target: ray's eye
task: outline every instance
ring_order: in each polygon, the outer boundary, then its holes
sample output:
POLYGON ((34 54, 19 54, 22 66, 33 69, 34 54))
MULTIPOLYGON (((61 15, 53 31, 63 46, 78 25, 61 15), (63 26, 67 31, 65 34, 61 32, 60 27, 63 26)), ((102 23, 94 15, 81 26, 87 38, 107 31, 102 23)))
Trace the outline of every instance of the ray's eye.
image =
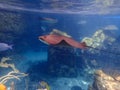
POLYGON ((43 37, 46 38, 46 36, 43 37))

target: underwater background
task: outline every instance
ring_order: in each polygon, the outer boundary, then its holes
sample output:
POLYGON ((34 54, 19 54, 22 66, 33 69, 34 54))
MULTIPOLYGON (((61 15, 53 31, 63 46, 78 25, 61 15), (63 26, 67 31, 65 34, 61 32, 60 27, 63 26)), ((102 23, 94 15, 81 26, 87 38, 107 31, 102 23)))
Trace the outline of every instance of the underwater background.
POLYGON ((100 76, 104 76, 102 72, 106 73, 107 77, 111 76, 112 77, 119 81, 119 80, 115 78, 120 76, 120 24, 120 18, 119 7, 120 1, 116 0, 103 0, 105 1, 97 0, 0 0, 0 44, 2 43, 7 44, 12 46, 12 50, 10 49, 1 51, 3 48, 1 44, 0 47, 0 84, 4 84, 7 88, 7 90, 10 90, 10 88, 14 88, 11 90, 40 90, 39 85, 42 80, 47 87, 51 88, 47 90, 120 90, 118 89, 106 89, 108 86, 102 87, 102 84, 105 85, 104 80, 97 85, 94 84, 95 82, 98 83, 94 76, 99 75, 94 72, 101 70, 102 74, 100 76), (55 32, 62 36, 66 35, 78 42, 85 42, 88 47, 84 49, 82 47, 81 49, 73 47, 65 43, 61 43, 56 45, 48 45, 44 43, 39 40, 39 36, 48 35, 55 32))

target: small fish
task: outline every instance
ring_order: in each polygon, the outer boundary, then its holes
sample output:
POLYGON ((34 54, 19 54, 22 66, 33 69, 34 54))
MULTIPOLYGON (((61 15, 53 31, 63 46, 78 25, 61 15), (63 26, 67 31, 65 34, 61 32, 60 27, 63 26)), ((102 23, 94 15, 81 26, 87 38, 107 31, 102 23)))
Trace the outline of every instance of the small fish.
POLYGON ((87 47, 86 43, 84 42, 80 43, 76 41, 71 38, 64 36, 52 34, 48 34, 50 35, 39 36, 39 40, 43 42, 44 43, 48 44, 49 45, 56 45, 61 43, 64 42, 73 47, 83 49, 87 47))
POLYGON ((46 27, 42 26, 41 25, 41 30, 44 31, 46 31, 46 27))
POLYGON ((46 17, 40 17, 38 18, 42 21, 40 22, 52 24, 57 23, 57 19, 50 18, 46 17))
POLYGON ((9 45, 5 43, 0 43, 0 51, 5 51, 9 49, 13 49, 12 48, 13 45, 9 45))
POLYGON ((118 27, 115 25, 108 25, 102 29, 106 30, 118 30, 118 27))
POLYGON ((83 20, 79 21, 77 24, 83 25, 87 23, 87 21, 83 20))

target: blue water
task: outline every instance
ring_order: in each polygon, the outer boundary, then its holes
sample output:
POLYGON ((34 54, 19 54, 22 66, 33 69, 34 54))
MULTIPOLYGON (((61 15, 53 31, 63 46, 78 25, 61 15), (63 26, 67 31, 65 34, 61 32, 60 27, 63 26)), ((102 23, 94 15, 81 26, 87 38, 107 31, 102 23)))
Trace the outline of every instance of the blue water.
MULTIPOLYGON (((108 3, 92 0, 87 4, 88 0, 79 0, 78 2, 75 0, 70 2, 62 0, 61 1, 57 0, 40 0, 42 1, 37 0, 33 1, 33 0, 28 1, 26 0, 7 0, 5 1, 0 1, 0 42, 2 42, 13 45, 13 48, 14 49, 0 52, 0 58, 5 57, 9 57, 13 60, 7 61, 7 63, 14 64, 15 66, 20 72, 28 74, 28 76, 20 77, 21 80, 13 79, 9 79, 5 84, 9 89, 11 81, 15 81, 15 90, 30 90, 37 90, 40 81, 44 81, 47 82, 51 89, 49 90, 88 90, 89 85, 93 82, 94 71, 100 69, 108 71, 112 70, 116 70, 120 71, 120 66, 119 68, 120 60, 120 47, 119 49, 120 41, 120 25, 119 27, 120 16, 119 12, 117 12, 119 4, 114 0, 110 4, 109 0, 108 3), (58 45, 57 47, 45 44, 38 39, 39 36, 46 35, 50 33, 54 29, 58 29, 58 30, 66 33, 71 36, 75 40, 79 42, 83 41, 83 39, 88 38, 93 40, 92 44, 88 43, 93 48, 88 48, 84 50, 83 49, 79 49, 72 47, 62 47, 58 45), (46 21, 40 18, 49 18, 54 21, 46 21), (65 8, 61 8, 62 5, 65 8), (96 32, 100 32, 95 35, 96 32), (67 4, 69 6, 64 6, 67 4), (102 9, 102 5, 104 6, 102 9)), ((4 76, 9 72, 13 70, 11 67, 7 67, 7 68, 0 66, 0 77, 4 76)))

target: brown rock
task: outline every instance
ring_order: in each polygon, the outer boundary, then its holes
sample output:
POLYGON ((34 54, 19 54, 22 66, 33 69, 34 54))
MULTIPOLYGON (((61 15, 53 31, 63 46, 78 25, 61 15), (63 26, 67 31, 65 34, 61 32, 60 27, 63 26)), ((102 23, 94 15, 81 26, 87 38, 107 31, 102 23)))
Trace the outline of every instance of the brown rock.
POLYGON ((102 70, 98 70, 95 72, 95 76, 93 84, 91 85, 90 86, 88 90, 120 90, 120 81, 119 83, 120 79, 120 76, 115 77, 109 76, 111 75, 105 74, 102 70))

